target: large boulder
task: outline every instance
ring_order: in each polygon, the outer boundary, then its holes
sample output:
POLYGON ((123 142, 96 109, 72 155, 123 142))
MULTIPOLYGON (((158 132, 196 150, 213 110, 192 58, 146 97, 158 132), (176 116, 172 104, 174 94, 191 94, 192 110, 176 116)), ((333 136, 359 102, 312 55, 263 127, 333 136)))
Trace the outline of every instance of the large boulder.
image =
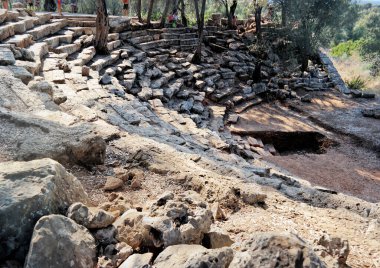
POLYGON ((157 257, 154 262, 154 268, 179 267, 184 267, 195 268, 199 267, 218 268, 222 268, 229 267, 229 265, 233 259, 233 249, 226 247, 218 249, 207 249, 200 245, 186 245, 177 245, 171 246, 167 248, 162 252, 157 257))
POLYGON ((63 166, 56 162, 50 159, 42 159, 28 162, 8 162, 0 163, 0 242, 0 261, 7 258, 15 258, 21 260, 25 258, 34 226, 38 219, 45 215, 57 213, 64 213, 71 204, 78 201, 84 202, 88 202, 88 197, 81 184, 74 176, 67 172, 63 166))
POLYGON ((76 126, 68 127, 49 120, 45 120, 25 113, 12 112, 0 108, 0 148, 2 155, 13 160, 30 160, 42 158, 51 158, 60 162, 73 162, 85 165, 102 164, 105 158, 106 143, 102 138, 94 134, 95 132, 91 126, 83 124, 76 126))
POLYGON ((304 241, 294 234, 288 234, 265 233, 261 234, 258 234, 243 242, 239 252, 235 253, 234 258, 229 267, 240 268, 267 268, 280 267, 284 268, 305 267, 323 268, 327 267, 324 262, 320 260, 318 256, 314 252, 304 241))
POLYGON ((86 268, 95 267, 97 261, 96 254, 96 247, 95 240, 86 228, 77 224, 72 220, 61 215, 49 215, 41 218, 36 224, 34 229, 29 251, 25 263, 25 268, 33 268, 37 267, 41 268, 60 267, 65 267, 86 268))
POLYGON ((151 207, 150 212, 138 212, 135 210, 130 210, 124 213, 114 224, 118 231, 117 240, 125 242, 135 249, 143 247, 159 248, 179 244, 201 244, 205 234, 209 232, 212 221, 212 212, 207 207, 206 202, 197 200, 199 195, 192 191, 188 191, 181 195, 175 196, 171 193, 166 193, 161 196, 157 200, 151 207))

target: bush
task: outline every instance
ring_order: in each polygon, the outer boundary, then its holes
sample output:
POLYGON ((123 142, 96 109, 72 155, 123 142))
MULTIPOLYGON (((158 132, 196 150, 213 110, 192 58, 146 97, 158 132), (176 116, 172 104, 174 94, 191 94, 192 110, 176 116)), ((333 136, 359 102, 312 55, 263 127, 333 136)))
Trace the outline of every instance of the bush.
POLYGON ((352 80, 346 81, 345 82, 348 88, 353 89, 362 89, 366 87, 366 81, 359 76, 355 77, 352 80))
POLYGON ((334 57, 340 57, 345 55, 347 56, 351 56, 354 51, 359 51, 363 43, 363 41, 362 39, 354 41, 350 40, 349 40, 346 42, 341 43, 336 46, 332 48, 331 53, 334 57))

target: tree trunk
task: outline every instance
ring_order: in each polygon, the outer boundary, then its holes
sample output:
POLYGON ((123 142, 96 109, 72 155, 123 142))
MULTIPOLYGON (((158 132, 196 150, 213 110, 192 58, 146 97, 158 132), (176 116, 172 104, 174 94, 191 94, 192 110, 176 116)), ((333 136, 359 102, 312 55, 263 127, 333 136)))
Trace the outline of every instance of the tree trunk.
POLYGON ((185 11, 185 5, 184 0, 180 0, 181 2, 181 10, 180 8, 181 14, 181 20, 184 27, 187 27, 188 25, 188 24, 185 11))
POLYGON ((137 0, 137 7, 136 5, 137 16, 140 23, 141 23, 143 22, 141 14, 142 0, 137 0))
POLYGON ((149 3, 148 13, 147 18, 147 24, 150 25, 151 23, 151 18, 153 10, 154 0, 150 0, 149 3))
POLYGON ((235 15, 235 11, 237 6, 237 1, 234 1, 230 8, 229 16, 228 19, 229 19, 228 22, 228 26, 231 30, 232 29, 237 25, 233 25, 232 20, 233 19, 235 15))
POLYGON ((166 0, 165 3, 164 11, 163 11, 161 19, 160 26, 163 28, 165 25, 166 17, 169 9, 170 1, 171 0, 166 0))
POLYGON ((206 4, 206 0, 202 0, 202 3, 201 12, 199 15, 199 10, 198 1, 200 0, 194 0, 196 14, 198 27, 198 33, 199 37, 198 40, 198 45, 194 53, 194 55, 191 61, 192 63, 196 64, 200 64, 201 62, 201 57, 203 38, 204 19, 206 4))
POLYGON ((284 1, 281 5, 281 24, 284 28, 287 24, 287 15, 285 3, 284 1))
POLYGON ((261 37, 262 30, 261 29, 261 14, 262 8, 263 7, 259 6, 255 9, 255 19, 256 29, 256 33, 258 37, 261 37))
POLYGON ((96 25, 95 48, 97 53, 100 54, 108 54, 109 52, 107 46, 107 39, 109 31, 109 22, 105 0, 97 0, 97 8, 96 25))
POLYGON ((225 3, 225 9, 227 20, 227 25, 230 30, 232 27, 232 19, 229 9, 227 0, 225 3))
POLYGON ((290 8, 291 2, 290 0, 283 0, 281 4, 281 23, 284 28, 287 25, 289 12, 290 8))
POLYGON ((45 0, 44 5, 44 10, 49 12, 53 12, 56 11, 56 6, 57 8, 55 0, 45 0))
POLYGON ((252 80, 256 83, 260 82, 261 80, 261 69, 262 63, 260 60, 256 65, 254 70, 252 74, 252 80))

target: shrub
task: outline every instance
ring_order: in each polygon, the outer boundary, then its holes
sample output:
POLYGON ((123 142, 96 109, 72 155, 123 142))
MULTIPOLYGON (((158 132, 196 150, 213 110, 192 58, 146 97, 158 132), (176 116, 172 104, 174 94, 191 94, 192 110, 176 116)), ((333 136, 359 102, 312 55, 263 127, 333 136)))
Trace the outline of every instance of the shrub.
POLYGON ((355 41, 349 40, 347 42, 343 42, 332 48, 331 53, 334 57, 340 57, 344 55, 351 56, 354 51, 359 51, 363 43, 363 40, 360 39, 355 41))
POLYGON ((350 80, 346 80, 345 82, 348 88, 353 89, 362 89, 366 87, 366 81, 362 78, 359 76, 357 76, 350 80))

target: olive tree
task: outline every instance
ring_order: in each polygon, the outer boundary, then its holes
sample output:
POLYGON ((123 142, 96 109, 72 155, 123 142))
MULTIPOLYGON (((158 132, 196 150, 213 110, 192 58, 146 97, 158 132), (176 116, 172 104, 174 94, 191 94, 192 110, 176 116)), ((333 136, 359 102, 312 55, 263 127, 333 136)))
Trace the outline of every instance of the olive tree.
POLYGON ((291 5, 286 7, 287 13, 287 36, 292 42, 295 47, 299 50, 299 54, 302 70, 306 70, 308 61, 318 50, 320 46, 329 42, 331 37, 331 32, 338 29, 341 25, 341 24, 345 10, 349 7, 350 0, 291 0, 291 5))
POLYGON ((201 63, 201 52, 203 39, 204 27, 204 23, 206 4, 206 0, 201 0, 202 2, 201 10, 199 10, 199 0, 194 0, 195 10, 197 23, 198 35, 198 44, 193 56, 192 61, 192 63, 199 64, 201 63))
POLYGON ((96 13, 97 13, 96 19, 96 23, 95 46, 96 52, 100 54, 108 54, 109 52, 107 46, 107 39, 109 31, 109 20, 105 0, 98 0, 96 1, 97 7, 96 13))

